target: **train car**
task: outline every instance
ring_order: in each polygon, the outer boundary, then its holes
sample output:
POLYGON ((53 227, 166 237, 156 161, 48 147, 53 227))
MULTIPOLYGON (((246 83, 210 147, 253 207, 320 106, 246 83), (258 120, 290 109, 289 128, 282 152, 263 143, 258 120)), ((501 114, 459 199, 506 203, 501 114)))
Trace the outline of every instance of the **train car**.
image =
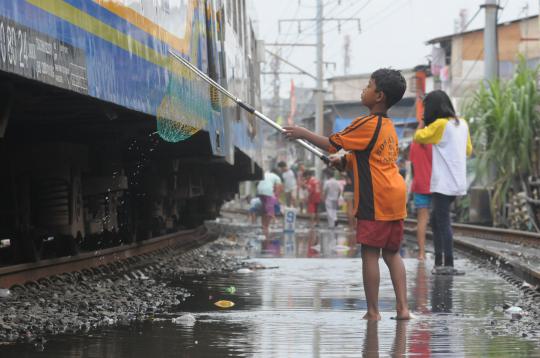
POLYGON ((239 182, 260 177, 261 143, 257 123, 238 107, 223 100, 216 91, 198 79, 170 55, 170 50, 187 59, 222 85, 254 105, 260 107, 259 67, 257 43, 244 0, 14 0, 0 2, 0 265, 74 254, 79 251, 114 246, 198 226, 205 220, 216 216, 222 201, 236 192, 239 182))

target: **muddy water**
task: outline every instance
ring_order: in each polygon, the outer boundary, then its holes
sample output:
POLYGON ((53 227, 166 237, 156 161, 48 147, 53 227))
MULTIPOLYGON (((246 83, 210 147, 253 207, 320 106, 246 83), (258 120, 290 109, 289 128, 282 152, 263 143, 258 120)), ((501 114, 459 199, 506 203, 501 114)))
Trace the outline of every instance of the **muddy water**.
POLYGON ((468 273, 464 276, 434 276, 429 273, 433 262, 420 263, 414 258, 405 258, 410 305, 417 318, 409 322, 396 322, 390 319, 393 314, 394 296, 387 269, 381 261, 380 309, 383 317, 380 322, 366 322, 361 319, 366 305, 363 293, 359 259, 351 237, 343 233, 332 234, 322 230, 318 233, 304 233, 265 241, 255 236, 239 240, 235 253, 246 255, 239 247, 247 247, 251 260, 265 267, 251 272, 208 277, 190 277, 172 284, 189 289, 195 294, 177 311, 151 321, 125 327, 112 328, 86 334, 51 337, 44 347, 33 345, 19 345, 0 348, 0 357, 224 357, 228 356, 285 357, 432 356, 540 356, 537 337, 524 337, 512 332, 512 321, 498 307, 505 302, 515 302, 518 298, 518 291, 499 277, 465 259, 457 259, 456 266, 468 273), (172 323, 170 319, 186 312, 193 314, 195 322, 182 325, 172 323), (219 300, 229 300, 236 303, 232 309, 218 309, 212 304, 219 300))

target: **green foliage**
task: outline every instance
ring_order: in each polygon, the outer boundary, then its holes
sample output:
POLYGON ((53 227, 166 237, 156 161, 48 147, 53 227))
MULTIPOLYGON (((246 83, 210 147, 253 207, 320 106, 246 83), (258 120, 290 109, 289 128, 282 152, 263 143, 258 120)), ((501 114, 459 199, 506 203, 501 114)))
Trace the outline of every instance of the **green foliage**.
POLYGON ((486 85, 481 85, 464 109, 465 116, 469 120, 475 152, 478 158, 477 175, 481 178, 486 178, 492 188, 491 199, 493 217, 497 222, 498 214, 502 211, 509 190, 520 191, 524 178, 535 172, 534 163, 536 159, 534 155, 535 137, 539 134, 540 118, 537 107, 540 103, 540 96, 537 86, 539 67, 530 69, 522 56, 512 79, 507 81, 495 80, 486 85))

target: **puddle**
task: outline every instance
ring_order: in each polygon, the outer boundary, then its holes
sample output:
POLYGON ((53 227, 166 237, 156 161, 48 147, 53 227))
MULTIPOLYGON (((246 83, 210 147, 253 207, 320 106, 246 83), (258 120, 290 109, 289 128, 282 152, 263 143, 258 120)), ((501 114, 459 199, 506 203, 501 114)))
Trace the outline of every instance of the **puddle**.
POLYGON ((308 231, 265 240, 254 234, 235 238, 235 247, 231 246, 232 254, 247 255, 240 247, 246 247, 250 260, 267 268, 245 273, 185 278, 172 284, 189 289, 194 294, 178 310, 156 320, 125 327, 104 329, 89 335, 67 335, 52 337, 42 352, 36 352, 40 347, 25 345, 0 347, 0 356, 5 357, 212 357, 296 357, 421 356, 540 356, 537 336, 521 337, 513 331, 511 319, 493 308, 504 302, 515 302, 519 297, 518 290, 494 274, 465 259, 456 260, 456 267, 467 272, 465 276, 434 276, 429 273, 433 262, 419 263, 415 258, 405 258, 410 306, 417 318, 409 322, 396 322, 390 319, 394 312, 394 294, 387 269, 381 259, 380 309, 383 319, 376 324, 361 320, 366 305, 363 292, 360 260, 352 237, 344 232, 308 231), (190 311, 196 320, 188 324, 172 324, 171 319, 190 311), (234 302, 234 307, 222 310, 213 304, 221 299, 234 302))

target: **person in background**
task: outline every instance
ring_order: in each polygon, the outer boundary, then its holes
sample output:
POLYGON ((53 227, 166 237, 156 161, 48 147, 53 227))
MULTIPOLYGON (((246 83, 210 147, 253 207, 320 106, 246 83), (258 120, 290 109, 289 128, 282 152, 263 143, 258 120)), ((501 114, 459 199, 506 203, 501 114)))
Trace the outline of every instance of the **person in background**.
POLYGON ((349 228, 350 231, 354 231, 356 223, 354 208, 354 183, 352 177, 349 172, 343 172, 345 177, 346 183, 343 189, 343 198, 346 204, 347 215, 349 228))
POLYGON ((432 273, 437 274, 458 275, 465 273, 454 269, 453 242, 453 235, 451 227, 450 206, 457 196, 465 195, 467 190, 466 167, 466 157, 472 153, 472 145, 467 122, 457 117, 452 102, 446 93, 440 90, 436 90, 429 93, 424 99, 424 121, 420 125, 414 136, 414 141, 420 144, 432 144, 432 171, 430 183, 430 190, 432 194, 433 211, 431 220, 434 233, 435 265, 432 273))
POLYGON ((430 186, 432 166, 432 145, 428 144, 424 145, 413 142, 410 147, 410 155, 411 169, 413 178, 411 188, 413 195, 414 204, 417 215, 417 226, 418 260, 425 260, 425 244, 427 227, 429 219, 429 213, 431 205, 431 195, 430 186))
MULTIPOLYGON (((281 195, 283 191, 283 184, 281 184, 280 186, 280 190, 275 190, 274 193, 274 199, 275 197, 274 204, 274 210, 275 214, 273 218, 271 220, 271 224, 275 221, 275 217, 282 214, 281 211, 281 195)), ((283 183, 283 179, 281 171, 276 168, 274 168, 273 170, 272 168, 272 173, 276 175, 280 178, 281 182, 283 183)))
POLYGON ((262 223, 263 232, 267 240, 269 237, 269 227, 272 220, 275 216, 276 195, 279 195, 281 188, 281 184, 282 182, 278 175, 268 171, 264 175, 264 179, 259 182, 257 186, 257 194, 262 204, 263 209, 262 212, 263 212, 261 221, 262 223))
POLYGON ((311 222, 312 226, 318 226, 319 222, 319 212, 318 208, 321 201, 321 190, 319 180, 316 179, 312 170, 306 170, 304 173, 305 184, 307 191, 308 195, 307 202, 307 211, 311 217, 311 222))
POLYGON ((299 161, 296 174, 297 182, 297 203, 299 207, 300 213, 302 213, 305 211, 307 204, 307 191, 305 185, 304 177, 305 167, 303 163, 299 161))
POLYGON ((326 214, 327 212, 328 227, 331 229, 338 225, 337 218, 338 203, 341 195, 341 188, 339 182, 335 179, 333 170, 329 170, 326 172, 327 178, 323 186, 323 197, 325 202, 326 214))
POLYGON ((252 197, 249 202, 250 206, 249 209, 249 213, 252 225, 257 223, 257 216, 261 215, 263 207, 262 208, 262 203, 259 197, 252 197))
POLYGON ((297 187, 297 181, 296 176, 293 170, 287 166, 285 162, 282 161, 278 163, 278 167, 281 172, 283 181, 283 188, 285 196, 285 202, 286 206, 291 207, 296 207, 297 187))

